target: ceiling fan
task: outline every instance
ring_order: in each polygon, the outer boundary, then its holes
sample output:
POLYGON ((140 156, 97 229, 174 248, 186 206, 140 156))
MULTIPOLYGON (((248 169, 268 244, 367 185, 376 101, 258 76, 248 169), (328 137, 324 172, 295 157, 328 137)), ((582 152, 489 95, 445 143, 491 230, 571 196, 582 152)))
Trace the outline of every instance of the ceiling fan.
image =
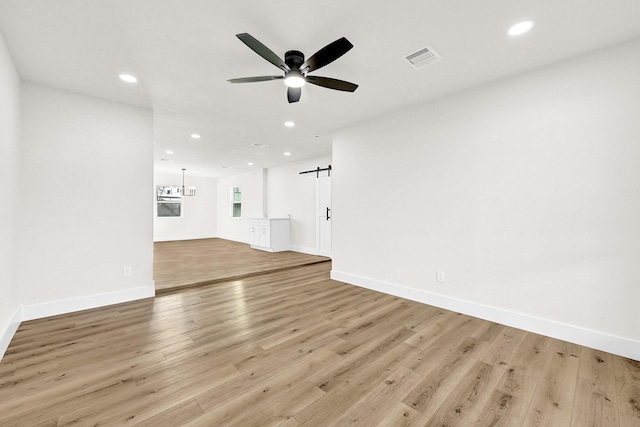
POLYGON ((301 95, 301 88, 306 83, 342 91, 353 92, 357 89, 358 85, 346 81, 325 77, 307 75, 309 73, 329 64, 348 52, 353 46, 344 36, 321 49, 305 61, 304 53, 296 50, 286 51, 284 60, 259 41, 247 33, 235 35, 252 50, 265 59, 284 71, 284 75, 277 75, 230 79, 230 83, 249 83, 284 79, 284 83, 288 86, 287 97, 289 103, 298 102, 301 95))

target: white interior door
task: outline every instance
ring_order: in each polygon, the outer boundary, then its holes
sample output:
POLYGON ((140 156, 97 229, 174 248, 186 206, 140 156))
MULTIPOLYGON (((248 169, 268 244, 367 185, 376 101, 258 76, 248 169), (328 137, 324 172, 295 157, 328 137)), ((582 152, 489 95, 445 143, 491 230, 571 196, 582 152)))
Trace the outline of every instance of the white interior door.
POLYGON ((327 256, 331 256, 331 246, 332 242, 331 235, 332 210, 331 197, 331 178, 325 170, 317 179, 317 234, 318 250, 321 255, 327 256))

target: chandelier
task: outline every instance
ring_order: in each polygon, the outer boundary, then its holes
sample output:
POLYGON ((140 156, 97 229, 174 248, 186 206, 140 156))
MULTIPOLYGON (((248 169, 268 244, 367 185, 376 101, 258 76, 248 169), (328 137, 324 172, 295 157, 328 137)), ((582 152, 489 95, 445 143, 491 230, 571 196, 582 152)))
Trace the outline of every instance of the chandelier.
POLYGON ((185 168, 182 168, 182 185, 179 189, 179 192, 183 197, 188 196, 195 196, 196 194, 196 187, 188 187, 188 190, 185 186, 184 180, 185 168))

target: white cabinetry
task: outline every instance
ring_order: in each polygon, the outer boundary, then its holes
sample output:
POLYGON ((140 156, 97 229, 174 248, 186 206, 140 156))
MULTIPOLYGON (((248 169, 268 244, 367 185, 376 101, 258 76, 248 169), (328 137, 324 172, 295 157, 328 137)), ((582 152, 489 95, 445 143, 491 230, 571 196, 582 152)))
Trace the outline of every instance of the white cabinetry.
POLYGON ((289 227, 290 223, 289 218, 249 218, 249 241, 251 248, 272 252, 276 252, 289 250, 289 227))

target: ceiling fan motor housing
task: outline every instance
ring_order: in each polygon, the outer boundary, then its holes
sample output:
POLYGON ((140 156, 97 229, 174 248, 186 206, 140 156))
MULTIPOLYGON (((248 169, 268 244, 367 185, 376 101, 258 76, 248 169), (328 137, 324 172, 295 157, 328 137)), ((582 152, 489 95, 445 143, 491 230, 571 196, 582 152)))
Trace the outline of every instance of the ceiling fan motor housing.
POLYGON ((285 52, 285 62, 291 70, 298 70, 304 62, 305 58, 303 53, 299 51, 295 50, 285 52))

